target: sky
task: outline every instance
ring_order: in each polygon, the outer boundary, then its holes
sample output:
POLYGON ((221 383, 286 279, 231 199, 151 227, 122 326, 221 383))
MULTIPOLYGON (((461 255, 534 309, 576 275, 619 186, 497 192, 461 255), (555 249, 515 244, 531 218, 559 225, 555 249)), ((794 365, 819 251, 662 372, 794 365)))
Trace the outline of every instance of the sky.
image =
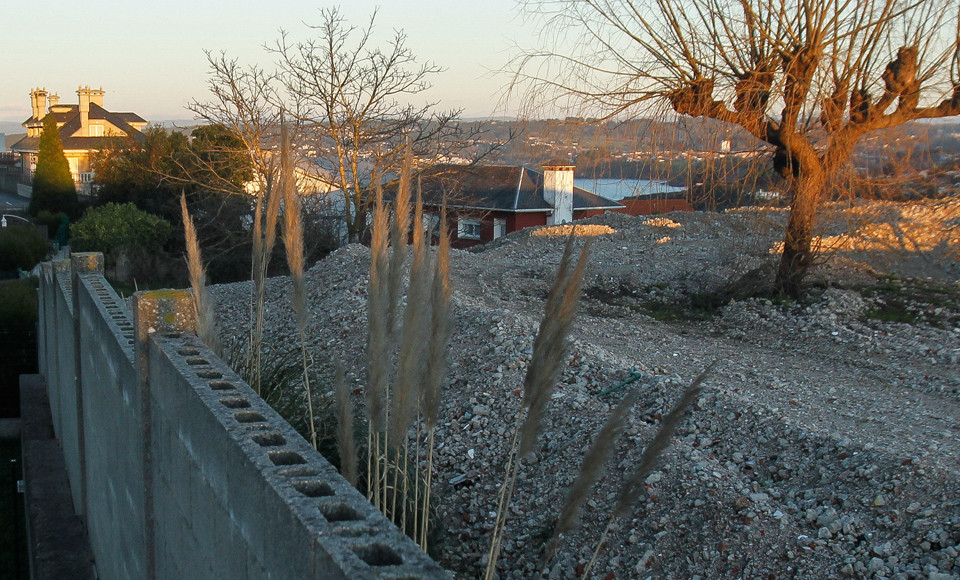
MULTIPOLYGON (((36 0, 5 4, 2 17, 8 25, 0 33, 0 45, 8 58, 0 83, 0 122, 22 122, 31 115, 29 92, 38 86, 60 95, 62 104, 76 104, 78 86, 103 87, 105 109, 120 112, 134 112, 151 122, 194 118, 184 106, 193 99, 202 101, 210 98, 206 84, 209 67, 204 51, 223 52, 245 64, 270 65, 270 58, 261 47, 277 39, 281 28, 297 40, 309 37, 307 25, 320 22, 320 9, 337 5, 297 0, 85 0, 78 2, 36 0)), ((493 73, 507 64, 513 44, 531 45, 537 33, 533 23, 522 19, 515 0, 353 0, 340 6, 350 25, 363 25, 379 5, 376 30, 384 40, 397 28, 405 30, 409 47, 420 60, 432 62, 446 70, 432 79, 433 88, 421 98, 440 102, 442 109, 463 109, 464 118, 509 115, 514 111, 497 104, 506 76, 493 73)))

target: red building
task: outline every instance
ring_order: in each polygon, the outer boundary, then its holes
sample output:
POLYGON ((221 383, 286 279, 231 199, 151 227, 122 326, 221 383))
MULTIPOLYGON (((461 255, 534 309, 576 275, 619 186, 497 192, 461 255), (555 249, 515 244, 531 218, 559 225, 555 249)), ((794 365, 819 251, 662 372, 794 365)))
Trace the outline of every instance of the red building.
POLYGON ((515 166, 478 166, 442 165, 431 167, 419 175, 419 186, 423 199, 425 210, 431 231, 437 232, 441 204, 446 200, 448 216, 447 226, 454 247, 464 248, 487 242, 526 227, 566 223, 603 212, 626 209, 624 205, 575 186, 573 182, 573 166, 561 164, 545 165, 541 171, 515 166))

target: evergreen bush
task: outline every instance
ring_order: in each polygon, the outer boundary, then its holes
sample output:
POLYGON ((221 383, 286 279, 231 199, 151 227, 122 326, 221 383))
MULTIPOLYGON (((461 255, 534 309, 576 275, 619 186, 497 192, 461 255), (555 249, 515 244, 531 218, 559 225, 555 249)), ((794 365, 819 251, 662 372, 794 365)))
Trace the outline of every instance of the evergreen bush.
POLYGON ((72 248, 76 251, 98 251, 108 255, 116 256, 120 251, 135 252, 156 250, 167 240, 172 230, 171 225, 165 220, 155 215, 140 210, 132 203, 117 204, 109 203, 103 206, 88 209, 82 218, 71 226, 72 248))
POLYGON ((64 154, 56 121, 52 114, 44 117, 42 133, 40 137, 38 158, 32 185, 33 189, 28 210, 30 214, 36 216, 42 209, 53 213, 64 212, 72 216, 77 209, 78 203, 76 190, 67 160, 64 154))
POLYGON ((21 225, 10 225, 5 228, 0 228, 0 271, 9 271, 18 269, 27 270, 31 269, 46 256, 49 250, 49 245, 46 239, 35 228, 21 225))

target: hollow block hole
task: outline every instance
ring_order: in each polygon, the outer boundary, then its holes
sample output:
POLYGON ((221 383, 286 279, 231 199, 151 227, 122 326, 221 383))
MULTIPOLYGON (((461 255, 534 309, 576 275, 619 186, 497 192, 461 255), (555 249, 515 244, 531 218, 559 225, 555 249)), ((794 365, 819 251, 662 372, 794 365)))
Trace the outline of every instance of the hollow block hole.
POLYGON ((401 557, 391 548, 382 544, 373 544, 371 545, 354 548, 354 551, 360 559, 372 567, 401 565, 403 562, 401 557))
POLYGON ((364 518, 355 510, 349 506, 342 504, 326 505, 320 506, 320 510, 325 519, 329 522, 358 521, 364 518))
POLYGON ((186 356, 194 356, 199 355, 199 350, 191 348, 183 348, 176 351, 179 355, 186 356))
POLYGON ((284 445, 286 443, 286 439, 281 434, 273 432, 266 433, 256 433, 250 436, 255 442, 264 447, 284 445))
POLYGON ((282 470, 279 474, 289 477, 307 477, 319 475, 320 471, 312 467, 295 467, 282 470))
POLYGON ((260 413, 253 411, 237 411, 234 415, 238 422, 245 423, 262 422, 266 420, 260 413))
POLYGON ((250 407, 250 403, 247 399, 236 397, 220 399, 220 402, 225 406, 232 409, 245 408, 250 407))
POLYGON ((192 357, 188 358, 186 362, 190 365, 204 365, 209 363, 206 359, 199 357, 192 357))
POLYGON ((314 480, 293 481, 292 483, 293 487, 299 492, 304 495, 312 498, 333 496, 335 491, 325 482, 314 480))
POLYGON ((217 390, 231 390, 235 388, 234 385, 229 382, 225 381, 210 381, 208 384, 212 389, 217 390))
POLYGON ((208 370, 203 370, 205 371, 200 371, 196 373, 198 377, 206 379, 218 379, 223 377, 222 373, 216 371, 208 370))
POLYGON ((287 465, 303 464, 307 462, 302 456, 295 452, 287 450, 278 451, 272 451, 268 452, 268 456, 273 463, 278 466, 287 465))
POLYGON ((168 333, 163 333, 163 337, 170 339, 174 339, 179 338, 181 337, 181 333, 177 332, 166 332, 168 333))

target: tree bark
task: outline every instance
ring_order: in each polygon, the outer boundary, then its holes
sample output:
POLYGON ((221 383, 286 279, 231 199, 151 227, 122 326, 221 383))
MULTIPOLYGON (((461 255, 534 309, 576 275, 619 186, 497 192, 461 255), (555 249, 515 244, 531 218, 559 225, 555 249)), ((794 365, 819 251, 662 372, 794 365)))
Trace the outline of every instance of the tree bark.
POLYGON ((791 187, 793 194, 788 222, 785 234, 783 252, 775 283, 775 291, 782 295, 796 298, 799 294, 802 282, 813 261, 812 243, 820 196, 824 187, 824 177, 822 172, 814 171, 807 175, 802 174, 792 179, 791 187))

